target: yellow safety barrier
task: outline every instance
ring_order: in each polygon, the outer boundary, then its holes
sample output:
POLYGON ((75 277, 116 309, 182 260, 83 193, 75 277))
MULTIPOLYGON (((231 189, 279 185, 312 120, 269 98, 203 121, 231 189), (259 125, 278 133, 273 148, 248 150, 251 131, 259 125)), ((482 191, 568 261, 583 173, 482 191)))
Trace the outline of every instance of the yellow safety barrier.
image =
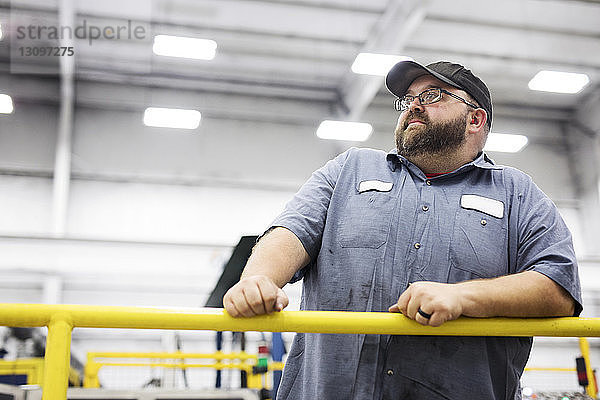
MULTIPOLYGON (((27 385, 43 385, 44 367, 45 362, 44 358, 20 358, 15 360, 0 360, 0 375, 25 375, 27 378, 27 385)), ((76 370, 70 367, 68 380, 69 384, 76 387, 80 387, 82 383, 81 374, 76 370)))
MULTIPOLYGON (((213 353, 153 352, 146 353, 140 352, 88 352, 84 373, 84 388, 100 388, 100 383, 98 377, 99 369, 104 366, 121 367, 144 367, 144 366, 182 369, 199 368, 210 368, 219 370, 228 369, 237 369, 247 371, 247 388, 260 389, 264 387, 260 374, 253 374, 253 366, 257 364, 258 355, 244 352, 225 353, 218 351, 213 353), (98 359, 141 359, 164 360, 182 360, 178 362, 158 362, 154 361, 134 362, 112 362, 102 361, 98 359), (211 359, 217 361, 213 363, 187 363, 183 361, 191 359, 211 359), (222 360, 239 360, 239 362, 223 363, 222 360)), ((268 371, 282 370, 285 363, 279 362, 269 362, 268 371)))
POLYGON ((523 370, 528 371, 549 372, 576 372, 576 368, 569 368, 549 367, 527 367, 523 370))
POLYGON ((25 304, 0 304, 0 325, 15 327, 48 327, 47 350, 46 348, 43 400, 66 400, 71 333, 73 327, 190 330, 338 333, 416 335, 489 336, 550 336, 573 337, 600 337, 600 318, 537 318, 533 319, 503 318, 476 319, 463 317, 437 328, 422 326, 398 313, 367 312, 288 311, 250 318, 233 318, 221 309, 182 309, 69 305, 25 304))
POLYGON ((590 352, 589 343, 586 338, 579 338, 579 343, 581 352, 586 364, 586 372, 588 379, 589 383, 586 389, 586 393, 592 397, 592 398, 596 398, 597 386, 596 388, 595 376, 591 365, 590 356, 590 352))
POLYGON ((0 360, 0 375, 27 375, 27 384, 32 385, 38 385, 42 383, 43 372, 44 368, 44 359, 40 358, 26 358, 9 361, 7 360, 0 360))
MULTIPOLYGON (((594 375, 593 370, 591 366, 590 355, 589 343, 586 338, 579 338, 579 343, 581 354, 585 361, 586 367, 586 371, 589 383, 586 389, 586 393, 595 399, 597 389, 594 375)), ((555 372, 577 372, 576 368, 567 368, 545 367, 527 367, 524 371, 532 371, 555 372)))

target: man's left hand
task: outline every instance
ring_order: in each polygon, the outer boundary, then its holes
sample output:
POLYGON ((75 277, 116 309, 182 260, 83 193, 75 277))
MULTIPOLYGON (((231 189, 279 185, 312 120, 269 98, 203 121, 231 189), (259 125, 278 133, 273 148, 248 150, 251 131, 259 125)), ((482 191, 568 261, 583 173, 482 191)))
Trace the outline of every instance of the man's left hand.
POLYGON ((400 312, 407 317, 423 325, 436 326, 441 326, 444 322, 456 319, 462 315, 463 311, 463 307, 458 285, 433 282, 420 281, 412 283, 400 296, 397 303, 388 308, 390 312, 400 312))

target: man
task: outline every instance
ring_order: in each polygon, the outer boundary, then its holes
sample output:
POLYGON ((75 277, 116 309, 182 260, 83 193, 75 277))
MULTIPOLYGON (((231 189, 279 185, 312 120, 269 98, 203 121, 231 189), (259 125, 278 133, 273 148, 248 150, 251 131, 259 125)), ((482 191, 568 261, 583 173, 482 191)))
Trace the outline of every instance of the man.
MULTIPOLYGON (((400 113, 395 133, 396 149, 389 153, 368 149, 350 149, 317 170, 288 204, 256 246, 241 279, 224 297, 224 306, 233 317, 247 317, 282 310, 289 301, 281 288, 288 282, 304 278, 302 310, 382 311, 399 312, 423 325, 437 326, 461 316, 480 317, 504 316, 511 317, 578 316, 582 309, 577 267, 570 234, 554 205, 527 175, 513 168, 495 165, 482 151, 492 122, 492 103, 487 85, 459 64, 440 62, 425 66, 412 62, 396 63, 385 79, 389 90, 398 97, 395 106, 400 113)), ((532 338, 297 334, 288 357, 278 399, 520 399, 519 380, 531 349, 532 338)))

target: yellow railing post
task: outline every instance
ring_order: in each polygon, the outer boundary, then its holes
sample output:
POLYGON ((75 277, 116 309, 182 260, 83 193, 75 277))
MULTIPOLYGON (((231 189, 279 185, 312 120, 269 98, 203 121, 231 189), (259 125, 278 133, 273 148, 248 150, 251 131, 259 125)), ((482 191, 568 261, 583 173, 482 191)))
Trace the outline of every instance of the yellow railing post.
POLYGON ((589 343, 587 339, 582 336, 579 341, 580 350, 585 361, 586 367, 586 371, 589 383, 586 389, 586 393, 590 396, 595 399, 596 397, 596 388, 595 379, 590 359, 590 350, 589 343))
POLYGON ((32 383, 28 382, 30 384, 41 384, 42 382, 43 377, 44 365, 42 361, 38 359, 35 363, 35 368, 34 366, 35 373, 31 378, 32 383))
POLYGON ((98 373, 101 366, 95 361, 96 353, 88 352, 87 357, 87 361, 84 367, 84 373, 83 388, 100 388, 98 377, 98 373))
POLYGON ((46 343, 46 347, 42 396, 42 400, 66 400, 70 363, 70 349, 72 328, 72 324, 68 314, 54 314, 48 325, 48 335, 46 343))

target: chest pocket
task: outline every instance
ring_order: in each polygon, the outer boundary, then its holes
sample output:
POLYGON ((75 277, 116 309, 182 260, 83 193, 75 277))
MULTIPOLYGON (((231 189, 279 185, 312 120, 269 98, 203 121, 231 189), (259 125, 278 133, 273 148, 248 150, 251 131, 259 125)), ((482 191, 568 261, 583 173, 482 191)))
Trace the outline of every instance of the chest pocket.
POLYGON ((507 232, 504 222, 507 217, 497 218, 477 210, 460 208, 456 214, 449 255, 450 263, 448 282, 453 283, 471 279, 496 277, 508 273, 508 265, 507 232))
POLYGON ((349 197, 344 211, 344 215, 340 220, 338 227, 340 245, 345 248, 378 248, 387 242, 390 227, 394 204, 394 198, 386 192, 374 191, 368 191, 360 193, 355 193, 349 197))

